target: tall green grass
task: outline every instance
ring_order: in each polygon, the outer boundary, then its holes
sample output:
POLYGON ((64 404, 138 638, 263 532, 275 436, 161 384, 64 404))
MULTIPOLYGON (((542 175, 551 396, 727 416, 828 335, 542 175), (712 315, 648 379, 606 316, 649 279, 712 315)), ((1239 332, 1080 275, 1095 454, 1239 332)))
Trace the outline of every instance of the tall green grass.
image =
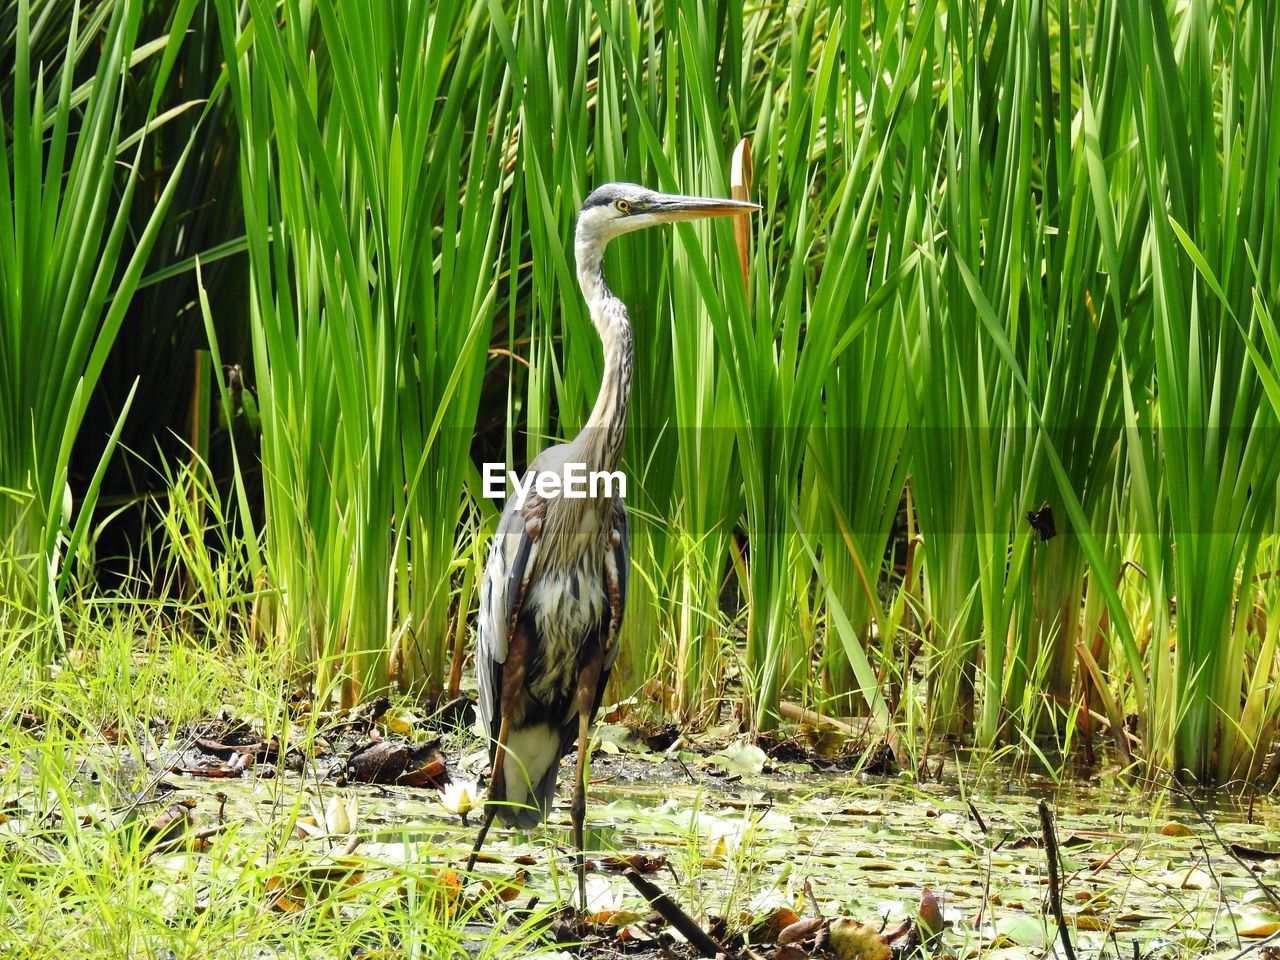
POLYGON ((274 593, 271 631, 324 691, 340 684, 344 703, 391 682, 442 687, 463 491, 476 472, 468 454, 494 311, 494 275, 505 206, 502 201, 509 80, 496 33, 481 4, 382 5, 339 16, 332 6, 254 2, 241 11, 229 2, 217 6, 241 133, 241 178, 251 270, 253 353, 262 416, 268 586, 274 593))
MULTIPOLYGON (((844 715, 866 713, 893 739, 954 735, 987 748, 1012 743, 1039 754, 1137 714, 1137 739, 1120 754, 1211 781, 1260 776, 1277 729, 1276 536, 1280 386, 1276 193, 1280 177, 1274 8, 1109 0, 748 6, 737 0, 639 5, 603 0, 568 8, 536 0, 418 5, 389 0, 339 13, 333 3, 214 0, 227 74, 199 73, 233 117, 249 275, 247 316, 235 315, 235 272, 204 277, 206 328, 252 339, 251 384, 262 412, 263 523, 254 516, 251 444, 237 439, 235 489, 196 468, 172 477, 207 489, 216 527, 235 503, 240 531, 211 555, 195 548, 200 515, 162 511, 187 582, 236 598, 206 608, 214 633, 238 632, 251 594, 268 642, 349 702, 391 682, 439 690, 468 619, 496 506, 478 497, 477 459, 500 453, 514 470, 581 426, 599 384, 602 357, 575 282, 570 239, 579 203, 595 184, 621 178, 679 192, 726 194, 732 146, 748 137, 761 213, 751 220, 746 282, 727 223, 648 231, 618 241, 605 270, 632 313, 638 366, 626 452, 635 567, 615 691, 696 724, 718 715, 732 689, 745 728, 770 730, 791 700, 844 715), (1043 540, 1026 518, 1047 504, 1057 534, 1043 540)), ((0 245, 5 315, 67 317, 63 335, 35 323, 7 324, 0 366, 0 477, 12 531, 5 595, 51 604, 92 510, 65 526, 66 453, 156 233, 124 245, 103 197, 130 198, 133 180, 101 161, 139 143, 118 123, 121 78, 147 61, 161 86, 183 24, 209 6, 181 3, 166 38, 138 37, 137 4, 102 1, 82 18, 57 5, 15 18, 15 79, 0 88, 8 114, 0 245), (36 47, 95 70, 93 84, 62 67, 53 99, 30 60, 36 47)), ((156 232, 202 200, 157 191, 156 232)))
POLYGON ((174 7, 163 36, 140 36, 145 4, 131 0, 92 4, 82 21, 78 5, 64 11, 65 19, 49 21, 51 6, 32 13, 30 0, 17 0, 12 36, 4 38, 5 61, 13 67, 0 106, 5 142, 0 161, 0 468, 0 596, 6 604, 42 615, 56 613, 77 555, 90 529, 101 480, 129 406, 126 400, 94 474, 73 484, 69 469, 72 447, 170 204, 188 151, 185 147, 138 197, 148 128, 163 121, 156 111, 196 4, 190 0, 174 7), (131 131, 120 124, 126 97, 136 96, 148 103, 143 127, 131 131), (150 207, 138 234, 131 234, 130 212, 135 202, 150 207))
POLYGON ((1176 763, 1202 780, 1216 780, 1249 769, 1243 758, 1267 747, 1239 726, 1243 694, 1262 696, 1273 664, 1249 677, 1248 660, 1260 641, 1273 658, 1270 641, 1250 625, 1260 547, 1270 532, 1280 457, 1274 440, 1278 423, 1250 354, 1262 347, 1265 320, 1274 310, 1280 272, 1275 255, 1280 226, 1276 197, 1280 160, 1280 109, 1272 93, 1280 79, 1274 59, 1280 16, 1271 6, 1249 7, 1230 17, 1209 4, 1192 3, 1174 20, 1158 8, 1145 13, 1120 7, 1125 59, 1130 71, 1139 181, 1151 214, 1147 242, 1151 287, 1150 320, 1154 343, 1154 403, 1129 406, 1128 419, 1144 437, 1131 454, 1139 514, 1149 530, 1142 541, 1147 564, 1166 571, 1159 581, 1176 607, 1175 620, 1160 631, 1173 635, 1173 667, 1152 666, 1154 697, 1167 714, 1153 718, 1170 732, 1176 763))

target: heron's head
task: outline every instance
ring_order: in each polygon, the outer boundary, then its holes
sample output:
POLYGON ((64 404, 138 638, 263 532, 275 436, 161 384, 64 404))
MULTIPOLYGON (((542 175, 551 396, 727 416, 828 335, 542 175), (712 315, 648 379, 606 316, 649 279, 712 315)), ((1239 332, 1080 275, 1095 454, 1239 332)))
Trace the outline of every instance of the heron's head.
POLYGON ((626 233, 660 224, 714 217, 744 215, 760 209, 758 204, 745 201, 659 193, 639 185, 628 183, 609 183, 598 188, 587 197, 579 215, 578 228, 579 238, 604 242, 626 233))

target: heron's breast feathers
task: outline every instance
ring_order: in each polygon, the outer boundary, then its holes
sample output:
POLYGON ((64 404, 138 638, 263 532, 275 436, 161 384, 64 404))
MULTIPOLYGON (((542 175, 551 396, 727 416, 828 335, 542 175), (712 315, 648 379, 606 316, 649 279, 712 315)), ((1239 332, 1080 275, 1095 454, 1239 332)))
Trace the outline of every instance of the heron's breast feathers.
POLYGON ((587 502, 593 509, 581 509, 582 502, 530 496, 520 509, 509 509, 500 523, 482 585, 477 663, 483 717, 491 728, 506 714, 516 726, 539 716, 555 724, 568 720, 581 696, 580 686, 587 682, 593 699, 601 676, 606 675, 615 661, 626 590, 627 534, 625 511, 620 501, 587 502))
POLYGON ((545 569, 531 584, 524 605, 537 633, 538 647, 536 669, 530 672, 529 691, 537 699, 546 704, 567 696, 575 689, 581 654, 589 643, 603 643, 602 625, 606 623, 609 600, 603 569, 603 555, 594 551, 581 551, 569 565, 545 569))

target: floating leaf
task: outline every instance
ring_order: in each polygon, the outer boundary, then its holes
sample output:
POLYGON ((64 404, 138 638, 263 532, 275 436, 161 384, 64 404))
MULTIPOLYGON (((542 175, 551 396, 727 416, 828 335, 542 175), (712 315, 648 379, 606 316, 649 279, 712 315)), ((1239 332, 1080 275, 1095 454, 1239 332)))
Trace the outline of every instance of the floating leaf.
POLYGON ((1079 913, 1073 919, 1075 928, 1080 931, 1091 931, 1095 932, 1109 929, 1110 925, 1096 915, 1087 913, 1079 913))
POLYGON ((381 713, 377 720, 377 725, 390 733, 405 736, 409 734, 418 720, 415 714, 403 707, 393 706, 381 713))
POLYGON ((999 937, 1003 939, 1005 946, 1015 946, 1043 948, 1048 944, 1050 937, 1043 919, 1038 916, 1016 915, 1003 918, 997 921, 996 926, 999 937))
POLYGON ((756 745, 743 741, 736 741, 708 758, 711 763, 729 773, 743 775, 762 773, 768 758, 764 751, 756 745))
POLYGON ((1280 932, 1280 921, 1270 921, 1243 928, 1238 931, 1240 936, 1250 938, 1263 938, 1272 936, 1280 932))

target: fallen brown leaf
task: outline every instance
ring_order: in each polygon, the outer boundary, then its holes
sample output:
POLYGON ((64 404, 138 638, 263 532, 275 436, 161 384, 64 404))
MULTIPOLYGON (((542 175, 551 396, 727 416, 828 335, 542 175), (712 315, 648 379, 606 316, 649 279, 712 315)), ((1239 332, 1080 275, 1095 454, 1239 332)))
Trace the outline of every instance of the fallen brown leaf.
POLYGON ((797 923, 800 918, 790 907, 779 907, 760 917, 752 926, 752 939, 761 943, 778 942, 782 932, 797 923))
POLYGON ((797 920, 783 928, 778 934, 775 941, 779 947, 797 943, 807 939, 823 928, 824 920, 819 917, 812 917, 797 920))
POLYGON ((438 788, 448 783, 449 779, 444 756, 437 741, 419 745, 414 745, 388 740, 375 740, 356 750, 347 761, 345 775, 348 780, 360 782, 438 788))
POLYGON ((189 798, 172 803, 147 826, 143 834, 146 839, 162 842, 171 840, 181 835, 191 826, 192 810, 197 803, 194 799, 189 798))
POLYGON ((617 871, 632 869, 642 874, 652 874, 663 868, 667 863, 668 859, 666 855, 649 856, 641 853, 636 853, 625 856, 607 856, 599 860, 600 867, 606 870, 617 871))

